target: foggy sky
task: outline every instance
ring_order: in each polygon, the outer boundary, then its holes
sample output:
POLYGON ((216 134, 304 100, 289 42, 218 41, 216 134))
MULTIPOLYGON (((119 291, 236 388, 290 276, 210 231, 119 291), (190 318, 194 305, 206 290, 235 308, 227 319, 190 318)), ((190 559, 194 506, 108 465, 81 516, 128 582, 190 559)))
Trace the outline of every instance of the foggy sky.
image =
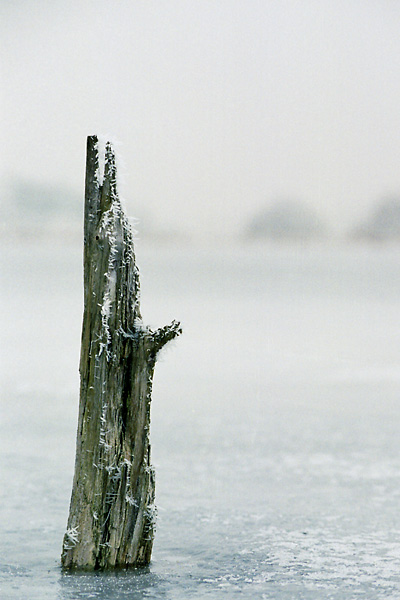
POLYGON ((86 135, 98 133, 119 141, 118 149, 126 166, 122 192, 131 214, 152 218, 156 226, 225 234, 237 230, 259 209, 280 198, 300 199, 341 230, 359 221, 382 195, 400 193, 400 3, 396 0, 121 0, 117 1, 0 0, 0 31, 2 47, 2 87, 1 124, 3 189, 12 178, 21 177, 39 182, 62 183, 83 194, 86 135))

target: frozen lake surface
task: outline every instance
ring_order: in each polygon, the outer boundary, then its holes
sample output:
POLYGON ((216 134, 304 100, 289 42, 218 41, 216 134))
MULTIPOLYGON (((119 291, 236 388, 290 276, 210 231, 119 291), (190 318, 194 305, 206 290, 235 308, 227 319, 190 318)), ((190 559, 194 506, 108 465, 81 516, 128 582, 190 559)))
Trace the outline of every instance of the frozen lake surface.
POLYGON ((141 272, 143 317, 146 324, 160 327, 175 318, 181 320, 185 334, 166 349, 156 367, 152 411, 152 453, 157 475, 156 494, 159 516, 152 563, 147 569, 76 575, 62 574, 59 561, 72 484, 79 389, 78 369, 82 307, 81 249, 60 244, 56 247, 28 245, 2 248, 1 385, 0 594, 1 600, 163 599, 185 600, 189 598, 308 599, 400 598, 400 248, 259 247, 206 250, 136 247, 141 272))

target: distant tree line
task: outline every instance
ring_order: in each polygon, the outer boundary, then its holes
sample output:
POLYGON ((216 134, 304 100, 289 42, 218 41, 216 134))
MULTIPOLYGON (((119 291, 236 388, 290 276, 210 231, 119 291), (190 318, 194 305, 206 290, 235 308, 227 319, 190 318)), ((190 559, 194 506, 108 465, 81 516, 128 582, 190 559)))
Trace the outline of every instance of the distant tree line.
MULTIPOLYGON (((264 208, 251 218, 245 229, 245 237, 249 240, 265 239, 281 241, 288 240, 309 240, 322 239, 329 235, 329 228, 314 210, 302 202, 290 200, 282 200, 264 208)), ((355 240, 375 240, 379 241, 400 240, 400 197, 384 197, 377 205, 367 219, 347 233, 347 238, 355 240)))

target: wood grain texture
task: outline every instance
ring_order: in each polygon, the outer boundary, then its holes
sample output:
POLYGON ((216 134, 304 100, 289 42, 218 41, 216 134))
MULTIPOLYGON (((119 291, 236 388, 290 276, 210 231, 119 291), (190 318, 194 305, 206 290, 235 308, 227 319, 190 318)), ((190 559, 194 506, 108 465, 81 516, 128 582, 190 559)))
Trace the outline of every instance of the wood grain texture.
POLYGON ((75 469, 69 517, 62 550, 62 565, 66 568, 101 569, 109 567, 147 565, 150 560, 154 536, 155 516, 155 476, 151 465, 149 435, 152 382, 157 352, 169 341, 181 333, 180 323, 175 322, 154 332, 143 325, 139 303, 139 273, 136 265, 131 228, 118 198, 115 157, 111 144, 106 144, 104 178, 101 182, 99 171, 98 141, 96 136, 89 136, 87 142, 84 231, 84 307, 80 367, 81 383, 75 469))

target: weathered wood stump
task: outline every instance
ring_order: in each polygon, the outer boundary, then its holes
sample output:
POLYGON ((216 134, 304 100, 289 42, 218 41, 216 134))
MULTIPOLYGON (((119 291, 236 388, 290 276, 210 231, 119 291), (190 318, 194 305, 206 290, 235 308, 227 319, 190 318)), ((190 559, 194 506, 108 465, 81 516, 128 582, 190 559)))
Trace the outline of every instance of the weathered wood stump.
POLYGON ((84 231, 84 307, 80 367, 81 382, 75 470, 68 523, 63 542, 62 565, 67 568, 98 569, 117 566, 138 566, 148 564, 151 556, 155 523, 155 477, 150 461, 149 427, 152 380, 157 353, 167 342, 182 332, 178 322, 154 331, 143 325, 139 304, 139 276, 136 264, 131 229, 117 194, 115 155, 110 143, 106 144, 104 178, 100 180, 97 136, 89 136, 87 142, 84 231))

